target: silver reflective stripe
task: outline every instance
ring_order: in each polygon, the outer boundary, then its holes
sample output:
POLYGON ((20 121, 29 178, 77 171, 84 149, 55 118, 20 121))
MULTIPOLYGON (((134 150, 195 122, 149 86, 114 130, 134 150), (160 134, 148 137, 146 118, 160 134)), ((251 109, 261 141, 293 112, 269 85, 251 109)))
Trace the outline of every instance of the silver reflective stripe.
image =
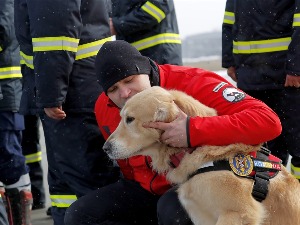
POLYGON ((227 10, 224 14, 223 23, 228 24, 234 24, 235 22, 235 14, 233 12, 229 12, 227 10))
POLYGON ((68 207, 77 200, 77 197, 74 195, 50 195, 51 203, 51 205, 57 207, 62 208, 66 208, 68 207))
POLYGON ((146 38, 130 44, 132 44, 132 45, 140 51, 144 49, 152 47, 156 45, 167 43, 176 44, 181 44, 181 40, 179 34, 171 33, 163 33, 165 34, 161 34, 146 38))
POLYGON ((78 60, 94 56, 96 56, 99 50, 106 41, 111 41, 112 39, 112 37, 107 37, 109 38, 106 38, 96 41, 84 44, 78 46, 78 50, 76 54, 76 58, 74 59, 78 60))
POLYGON ((26 164, 32 163, 39 162, 42 160, 42 153, 40 150, 39 152, 27 155, 25 155, 26 160, 26 164))
POLYGON ((79 44, 79 39, 72 38, 66 37, 43 37, 41 38, 32 38, 33 47, 33 51, 35 52, 44 51, 51 51, 62 50, 66 51, 77 52, 78 42, 79 44))
POLYGON ((293 27, 300 26, 300 13, 296 13, 298 14, 294 14, 293 27))
POLYGON ((297 167, 292 164, 291 165, 291 172, 293 176, 300 180, 300 167, 297 167))
POLYGON ((21 51, 20 54, 21 58, 20 63, 21 65, 25 65, 30 68, 33 69, 34 69, 33 62, 33 56, 29 56, 24 53, 21 51))
POLYGON ((22 77, 21 71, 21 67, 19 66, 15 66, 17 67, 8 67, 0 68, 0 79, 14 78, 18 78, 22 77))
POLYGON ((158 22, 159 23, 166 17, 165 13, 163 11, 153 4, 150 2, 148 1, 140 8, 150 15, 155 18, 158 22))
POLYGON ((290 36, 286 38, 281 38, 268 40, 252 41, 242 41, 238 42, 234 41, 233 44, 233 53, 238 54, 244 54, 261 53, 283 51, 287 50, 291 40, 290 36))

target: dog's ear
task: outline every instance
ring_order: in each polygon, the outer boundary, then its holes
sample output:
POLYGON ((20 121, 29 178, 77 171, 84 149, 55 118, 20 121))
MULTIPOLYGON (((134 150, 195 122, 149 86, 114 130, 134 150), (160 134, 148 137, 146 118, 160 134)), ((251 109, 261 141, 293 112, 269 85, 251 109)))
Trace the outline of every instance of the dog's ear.
POLYGON ((154 115, 154 121, 169 122, 174 121, 178 113, 179 112, 177 107, 175 103, 173 102, 160 102, 154 115))

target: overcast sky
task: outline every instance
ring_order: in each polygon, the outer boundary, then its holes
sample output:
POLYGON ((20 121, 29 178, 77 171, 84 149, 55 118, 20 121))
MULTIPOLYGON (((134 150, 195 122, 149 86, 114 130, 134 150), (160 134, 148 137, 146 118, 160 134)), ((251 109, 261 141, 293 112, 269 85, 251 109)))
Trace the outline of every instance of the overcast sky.
POLYGON ((199 33, 203 33, 221 29, 224 13, 225 8, 226 0, 174 0, 179 28, 180 33, 183 39, 187 36, 199 33))

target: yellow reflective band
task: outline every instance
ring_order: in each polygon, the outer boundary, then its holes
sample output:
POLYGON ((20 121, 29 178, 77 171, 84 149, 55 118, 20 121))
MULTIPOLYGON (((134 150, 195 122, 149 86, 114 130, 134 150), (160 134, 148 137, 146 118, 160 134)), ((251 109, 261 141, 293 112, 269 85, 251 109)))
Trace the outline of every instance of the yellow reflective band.
POLYGON ((40 150, 39 152, 27 155, 25 155, 26 160, 26 164, 32 163, 39 162, 42 160, 42 153, 40 150))
POLYGON ((291 165, 291 172, 294 177, 300 180, 300 168, 295 166, 292 164, 291 165))
POLYGON ((15 78, 21 78, 22 76, 21 71, 21 67, 19 66, 15 66, 17 67, 10 67, 0 68, 0 79, 15 78))
POLYGON ((78 42, 79 44, 79 39, 78 39, 67 37, 61 36, 63 37, 48 37, 36 38, 32 38, 33 47, 33 51, 35 52, 44 51, 55 51, 57 50, 62 51, 66 51, 77 52, 78 42))
POLYGON ((232 12, 225 11, 224 16, 223 23, 226 24, 232 24, 230 25, 234 24, 235 20, 235 14, 232 12))
POLYGON ((34 69, 33 60, 33 56, 29 56, 24 53, 25 52, 20 51, 20 54, 21 58, 20 63, 21 65, 25 65, 31 69, 34 69))
POLYGON ((1 46, 0 47, 0 52, 3 50, 1 46))
POLYGON ((59 208, 65 208, 69 207, 72 203, 76 201, 77 199, 76 195, 50 195, 51 203, 51 205, 59 208))
POLYGON ((290 36, 286 38, 281 38, 268 40, 252 41, 241 41, 239 42, 233 41, 233 53, 238 54, 244 54, 263 53, 281 51, 289 50, 288 49, 288 47, 291 41, 291 40, 290 36))
POLYGON ((140 51, 154 46, 156 45, 168 43, 173 44, 181 44, 181 40, 179 34, 171 33, 163 33, 165 34, 161 34, 150 37, 140 40, 136 42, 131 43, 132 45, 140 51))
POLYGON ((158 22, 159 23, 166 17, 165 13, 159 8, 150 2, 148 1, 140 8, 150 15, 155 18, 158 22))
POLYGON ((300 13, 296 13, 298 14, 294 14, 293 27, 300 26, 300 13))
POLYGON ((80 45, 78 46, 78 50, 76 54, 76 58, 74 59, 78 60, 94 56, 96 56, 99 50, 105 42, 110 41, 112 41, 112 37, 108 37, 97 41, 85 44, 80 45))

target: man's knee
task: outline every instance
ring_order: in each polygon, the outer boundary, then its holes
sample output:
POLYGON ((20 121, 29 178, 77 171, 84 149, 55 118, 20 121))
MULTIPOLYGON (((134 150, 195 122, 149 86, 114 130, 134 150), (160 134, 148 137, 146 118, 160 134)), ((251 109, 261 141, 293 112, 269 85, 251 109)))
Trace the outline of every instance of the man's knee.
POLYGON ((184 208, 182 206, 180 202, 179 203, 178 195, 175 188, 174 188, 162 195, 158 202, 157 208, 157 212, 159 223, 161 225, 192 225, 192 223, 184 208))

